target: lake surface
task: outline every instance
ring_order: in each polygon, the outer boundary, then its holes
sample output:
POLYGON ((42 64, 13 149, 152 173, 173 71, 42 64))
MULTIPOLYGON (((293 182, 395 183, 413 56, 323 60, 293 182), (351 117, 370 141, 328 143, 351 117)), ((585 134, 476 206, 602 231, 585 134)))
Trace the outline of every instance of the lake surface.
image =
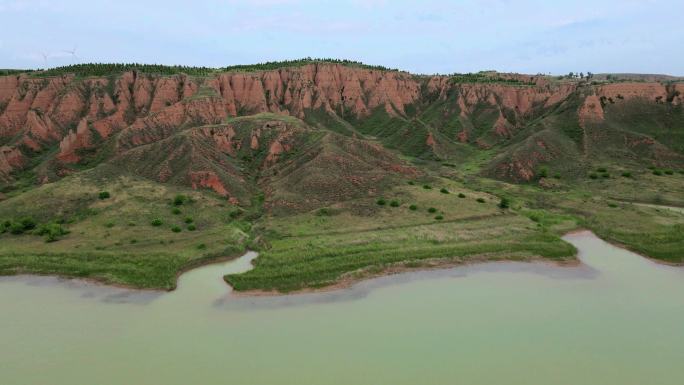
POLYGON ((580 249, 581 266, 561 267, 539 263, 491 263, 437 271, 410 273, 363 282, 349 289, 324 293, 274 297, 235 297, 221 279, 222 274, 249 270, 252 253, 236 261, 199 268, 183 275, 175 293, 139 292, 53 278, 24 276, 0 278, 0 385, 78 384, 199 384, 299 384, 545 384, 639 384, 684 384, 684 269, 660 265, 606 243, 586 232, 564 237, 580 249))

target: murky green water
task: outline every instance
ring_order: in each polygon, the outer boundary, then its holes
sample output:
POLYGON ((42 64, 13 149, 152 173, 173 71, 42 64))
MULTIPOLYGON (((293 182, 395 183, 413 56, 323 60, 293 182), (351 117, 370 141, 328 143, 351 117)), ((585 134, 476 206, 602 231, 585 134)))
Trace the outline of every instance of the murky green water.
POLYGON ((359 284, 351 289, 327 293, 269 298, 235 298, 221 280, 222 273, 249 269, 248 256, 232 263, 201 268, 184 275, 176 293, 142 293, 44 277, 0 277, 0 385, 31 384, 201 384, 546 384, 684 384, 684 269, 658 265, 631 253, 613 247, 586 233, 565 237, 581 250, 582 267, 560 268, 541 264, 499 263, 387 277, 359 284))

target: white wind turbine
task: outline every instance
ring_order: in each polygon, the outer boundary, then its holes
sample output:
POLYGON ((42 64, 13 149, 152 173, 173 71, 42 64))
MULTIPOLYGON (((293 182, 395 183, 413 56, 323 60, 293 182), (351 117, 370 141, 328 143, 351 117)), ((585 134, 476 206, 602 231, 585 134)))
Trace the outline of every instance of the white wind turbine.
POLYGON ((47 70, 48 68, 48 60, 49 54, 42 52, 41 53, 42 58, 43 56, 44 64, 44 70, 47 70))
POLYGON ((79 58, 78 57, 76 54, 77 47, 75 45, 74 48, 71 50, 64 50, 63 52, 70 54, 72 59, 72 61, 75 65, 75 61, 79 58))

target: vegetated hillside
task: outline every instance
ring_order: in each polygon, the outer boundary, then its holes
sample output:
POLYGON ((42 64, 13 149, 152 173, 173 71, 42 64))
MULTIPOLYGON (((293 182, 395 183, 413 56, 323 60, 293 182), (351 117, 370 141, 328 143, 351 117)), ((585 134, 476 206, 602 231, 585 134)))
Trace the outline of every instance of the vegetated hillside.
MULTIPOLYGON (((392 203, 411 211, 409 200, 430 200, 424 194, 449 194, 449 183, 457 183, 464 196, 475 196, 474 189, 490 193, 473 202, 452 195, 444 204, 477 208, 503 198, 517 200, 515 234, 507 234, 511 250, 522 253, 513 243, 535 238, 533 256, 558 255, 557 232, 580 224, 647 254, 678 263, 684 252, 677 219, 663 227, 657 213, 649 212, 652 226, 637 232, 651 232, 652 242, 643 243, 628 233, 619 234, 604 227, 615 217, 607 214, 597 223, 571 202, 612 199, 609 203, 632 201, 683 205, 681 173, 684 168, 684 84, 673 78, 629 75, 624 77, 562 78, 489 72, 424 77, 349 61, 303 59, 294 61, 222 68, 113 64, 78 65, 28 73, 8 72, 0 77, 0 214, 6 217, 0 237, 15 240, 9 233, 43 233, 51 240, 84 237, 72 230, 120 212, 117 205, 104 205, 93 193, 123 186, 159 186, 182 196, 199 194, 223 203, 223 221, 244 236, 231 239, 235 251, 250 247, 274 248, 267 254, 290 260, 299 250, 289 241, 279 241, 278 221, 310 215, 321 223, 336 224, 341 232, 372 234, 344 237, 349 253, 328 272, 330 279, 279 278, 289 289, 331 283, 350 270, 382 268, 389 261, 408 261, 414 256, 444 255, 457 248, 455 243, 438 251, 440 242, 458 242, 459 236, 444 237, 443 230, 423 230, 428 243, 406 244, 404 252, 389 256, 390 245, 380 234, 393 226, 414 226, 396 209, 385 226, 356 229, 354 225, 375 217, 392 203), (75 201, 77 209, 64 211, 47 194, 78 196, 76 179, 90 192, 75 201), (533 232, 526 230, 529 210, 543 210, 550 223, 532 220, 533 232), (37 213, 29 207, 31 199, 54 202, 37 213), (355 238, 374 245, 355 249, 355 238), (620 188, 606 188, 617 176, 620 188), (416 187, 406 191, 397 188, 409 182, 416 187), (653 192, 653 183, 663 188, 653 192)), ((184 240, 206 246, 199 255, 215 255, 219 219, 214 219, 200 231, 181 232, 195 222, 174 224, 184 240)), ((318 244, 306 258, 325 258, 327 247, 342 241, 328 232, 326 245, 304 240, 313 232, 309 229, 287 235, 296 244, 318 244)), ((149 222, 158 218, 146 206, 157 207, 141 194, 128 204, 149 222)), ((99 246, 112 252, 127 241, 130 253, 158 251, 121 239, 99 246)), ((444 206, 431 211, 430 224, 439 227, 454 214, 444 206)), ((43 253, 36 264, 22 269, 50 272, 43 253)), ((471 231, 468 220, 453 215, 464 238, 471 231)), ((15 255, 6 269, 19 271, 15 245, 2 252, 15 255)), ((496 229, 501 219, 487 211, 484 222, 496 229)), ((458 252, 487 253, 487 246, 473 245, 458 252)), ((169 287, 179 264, 158 281, 169 287)), ((121 229, 106 236, 130 236, 121 229)), ((481 233, 481 239, 497 238, 495 233, 481 233)), ((260 284, 243 282, 244 288, 256 289, 260 284)), ((258 269, 250 275, 267 280, 258 269)), ((281 289, 271 281, 262 288, 281 289)), ((157 245, 168 245, 164 235, 157 245)), ((83 253, 95 250, 89 243, 83 253)))

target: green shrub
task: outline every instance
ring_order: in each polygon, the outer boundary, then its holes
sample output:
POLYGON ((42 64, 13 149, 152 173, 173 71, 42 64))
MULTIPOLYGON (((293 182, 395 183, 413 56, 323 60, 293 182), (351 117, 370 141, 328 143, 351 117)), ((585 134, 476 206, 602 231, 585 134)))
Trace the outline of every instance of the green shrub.
POLYGON ((191 224, 187 226, 187 229, 190 231, 194 231, 196 230, 196 226, 193 224, 191 224))
POLYGON ((661 170, 655 169, 652 171, 653 176, 654 175, 659 176, 663 175, 663 172, 661 170))
POLYGON ((136 244, 137 243, 137 239, 131 239, 130 242, 132 244, 136 244))
POLYGON ((37 222, 31 217, 25 217, 20 219, 20 222, 24 230, 27 231, 36 228, 37 224, 37 222))
POLYGON ((430 213, 434 213, 438 210, 437 209, 433 207, 429 207, 431 208, 428 208, 428 212, 430 213))
POLYGON ((172 232, 177 233, 181 232, 183 230, 178 226, 173 226, 171 229, 172 232))
POLYGON ((669 169, 665 170, 663 172, 668 175, 673 175, 674 173, 674 171, 669 169))
POLYGON ((589 176, 592 179, 598 179, 598 175, 595 173, 590 173, 589 176))
POLYGON ((429 185, 423 185, 423 188, 427 190, 431 189, 433 188, 429 185))
POLYGON ((42 236, 45 235, 46 237, 46 242, 53 242, 57 240, 61 236, 65 235, 69 233, 69 231, 63 228, 60 224, 53 222, 50 223, 42 224, 37 228, 35 233, 42 236))
POLYGON ((172 210, 172 214, 177 215, 181 214, 181 210, 179 208, 175 207, 172 210))
POLYGON ((561 174, 557 173, 554 173, 553 177, 556 179, 561 179, 561 174))
POLYGON ((605 172, 607 173, 604 173, 600 176, 605 179, 611 178, 610 177, 609 173, 605 172))
POLYGON ((595 170, 599 173, 606 173, 607 171, 608 170, 604 167, 600 167, 595 170))
POLYGON ((206 249, 207 245, 206 247, 206 244, 202 243, 203 244, 198 244, 196 247, 197 249, 202 250, 206 249))
POLYGON ((229 217, 232 219, 234 219, 242 215, 242 210, 238 208, 234 209, 229 212, 229 217))
POLYGON ((110 228, 111 228, 115 226, 115 223, 113 222, 107 222, 106 224, 105 222, 105 227, 110 228))
POLYGON ((390 206, 393 207, 399 207, 400 205, 400 204, 397 200, 393 200, 390 202, 390 206))
POLYGON ((443 216, 442 215, 439 215, 435 216, 435 219, 438 220, 442 220, 443 218, 443 216))
POLYGON ((16 235, 22 234, 25 230, 24 231, 24 226, 19 222, 15 222, 13 221, 8 228, 10 233, 16 235))
POLYGON ((110 194, 108 191, 101 191, 100 193, 99 191, 98 197, 101 201, 102 200, 110 198, 111 195, 110 194))
POLYGON ((477 198, 476 201, 480 203, 485 203, 485 199, 483 198, 477 198))
POLYGON ((174 197, 173 202, 174 205, 177 206, 183 205, 188 199, 187 196, 183 195, 184 194, 179 194, 174 197))
POLYGON ((460 198, 466 198, 466 195, 462 193, 459 193, 458 196, 460 198))
POLYGON ((386 201, 382 198, 381 198, 376 201, 377 205, 384 206, 386 203, 386 201))
POLYGON ((130 227, 132 227, 136 226, 136 223, 134 222, 128 222, 128 224, 126 224, 130 227))
POLYGON ((415 211, 417 210, 417 206, 413 204, 414 205, 410 205, 409 208, 410 210, 415 211))
POLYGON ((151 221, 151 225, 157 227, 162 225, 163 224, 162 220, 157 218, 158 219, 154 219, 151 221))
POLYGON ((548 177, 548 168, 546 167, 541 167, 538 173, 538 178, 544 178, 548 177))
POLYGON ((330 210, 327 208, 322 208, 318 210, 317 209, 316 215, 319 216, 330 216, 330 210))
POLYGON ((623 177, 630 178, 632 177, 632 173, 630 172, 622 172, 622 174, 621 174, 623 177))
POLYGON ((445 188, 441 188, 440 191, 441 193, 445 194, 449 194, 449 191, 445 188))
POLYGON ((502 209, 506 209, 510 207, 510 201, 508 198, 504 197, 502 197, 500 202, 498 206, 502 209))
POLYGON ((608 204, 609 207, 614 208, 618 207, 618 205, 614 203, 610 202, 608 204))
POLYGON ((408 181, 408 184, 411 185, 415 185, 415 182, 413 181, 408 181))
POLYGON ((188 224, 193 223, 194 221, 194 219, 190 217, 186 217, 184 220, 185 223, 188 224))

